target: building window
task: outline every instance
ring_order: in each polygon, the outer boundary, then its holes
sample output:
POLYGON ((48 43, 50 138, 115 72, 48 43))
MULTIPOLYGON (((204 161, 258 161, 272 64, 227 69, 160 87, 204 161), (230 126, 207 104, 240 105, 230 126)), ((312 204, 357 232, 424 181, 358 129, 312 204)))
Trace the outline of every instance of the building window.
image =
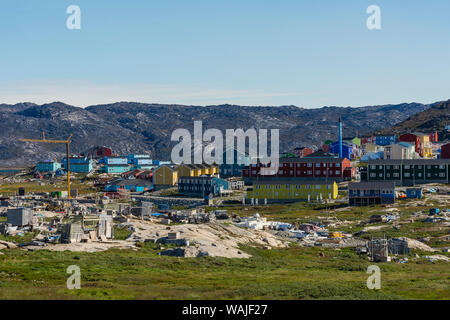
POLYGON ((370 177, 376 177, 376 173, 372 173, 371 172, 370 177))
POLYGON ((393 177, 398 178, 399 177, 399 173, 393 173, 393 177))
POLYGON ((445 177, 445 173, 441 172, 440 174, 439 172, 439 177, 445 177))
POLYGON ((339 168, 340 167, 340 163, 336 163, 335 166, 335 167, 339 168))
POLYGON ((376 168, 376 166, 375 165, 371 165, 370 169, 371 168, 373 170, 377 169, 376 168))
POLYGON ((316 189, 320 189, 321 187, 321 185, 316 185, 316 189))
POLYGON ((335 173, 336 175, 340 175, 341 174, 340 170, 336 170, 335 173))
POLYGON ((316 167, 321 167, 321 164, 320 163, 316 163, 316 167))
POLYGON ((404 175, 406 177, 410 177, 410 173, 409 172, 405 172, 404 175))
POLYGON ((312 163, 308 163, 307 165, 308 167, 312 167, 312 163))

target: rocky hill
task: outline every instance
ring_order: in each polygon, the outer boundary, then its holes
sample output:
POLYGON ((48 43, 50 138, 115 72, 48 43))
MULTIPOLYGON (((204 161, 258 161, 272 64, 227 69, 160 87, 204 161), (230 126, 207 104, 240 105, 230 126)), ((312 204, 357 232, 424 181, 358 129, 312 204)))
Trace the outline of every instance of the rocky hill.
POLYGON ((416 113, 404 121, 401 122, 392 127, 378 131, 378 133, 386 134, 390 134, 394 133, 398 134, 406 132, 415 132, 430 133, 436 131, 438 131, 439 141, 450 140, 450 132, 445 130, 445 126, 450 125, 450 100, 432 104, 430 108, 422 112, 416 113))
POLYGON ((177 128, 186 128, 192 132, 194 120, 203 120, 203 129, 214 128, 222 130, 240 128, 270 129, 275 128, 280 129, 280 151, 287 151, 299 146, 310 146, 319 145, 327 139, 337 139, 337 118, 342 117, 344 124, 344 136, 351 136, 371 132, 395 125, 430 107, 419 103, 362 107, 358 108, 326 107, 314 109, 307 109, 294 106, 266 107, 254 107, 230 105, 206 106, 163 105, 128 102, 91 106, 84 109, 59 102, 40 105, 30 103, 23 103, 12 105, 0 104, 0 166, 32 164, 39 160, 59 157, 64 154, 64 146, 19 142, 19 138, 40 138, 44 130, 49 139, 63 139, 73 133, 71 149, 74 153, 80 153, 96 145, 110 146, 118 154, 148 152, 157 158, 169 158, 171 149, 174 144, 170 142, 171 132, 177 128))

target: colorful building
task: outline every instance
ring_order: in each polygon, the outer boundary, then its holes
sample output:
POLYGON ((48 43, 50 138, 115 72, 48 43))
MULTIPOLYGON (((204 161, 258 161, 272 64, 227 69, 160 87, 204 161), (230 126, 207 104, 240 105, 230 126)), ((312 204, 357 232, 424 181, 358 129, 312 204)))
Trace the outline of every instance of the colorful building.
POLYGON ((440 158, 443 159, 450 159, 450 143, 448 143, 441 146, 441 151, 440 158))
POLYGON ((155 188, 161 188, 170 187, 176 185, 178 178, 178 174, 177 170, 175 166, 167 165, 163 165, 153 170, 153 183, 155 186, 155 188))
POLYGON ((365 182, 349 183, 348 188, 349 206, 364 206, 382 204, 391 204, 395 202, 395 183, 391 181, 384 181, 380 182, 365 182))
POLYGON ((385 146, 385 145, 394 144, 397 142, 396 139, 396 135, 389 135, 383 136, 385 135, 381 135, 379 136, 375 136, 374 139, 374 143, 378 145, 385 146))
POLYGON ((38 163, 37 162, 36 169, 37 171, 42 173, 47 172, 54 172, 61 168, 61 164, 55 161, 49 160, 45 160, 47 161, 42 161, 38 163))
MULTIPOLYGON (((310 180, 306 181, 300 180, 283 180, 272 179, 268 180, 255 180, 253 183, 253 187, 247 190, 247 199, 257 199, 262 200, 267 199, 268 203, 273 202, 296 201, 310 201, 330 199, 336 199, 338 194, 338 187, 336 181, 310 180)), ((260 205, 263 202, 258 201, 260 205)))
POLYGON ((243 170, 243 177, 248 180, 252 181, 263 177, 268 178, 290 178, 317 179, 327 179, 339 181, 346 180, 350 180, 354 171, 351 170, 351 164, 349 160, 345 158, 339 158, 323 153, 316 152, 304 158, 280 158, 279 163, 278 170, 274 170, 277 168, 270 168, 270 164, 265 165, 260 163, 250 165, 243 170))
POLYGON ((217 177, 211 176, 183 176, 178 179, 178 192, 181 194, 190 195, 205 198, 211 198, 216 196, 220 196, 223 191, 230 190, 229 182, 223 179, 217 177))
POLYGON ((114 181, 107 185, 105 191, 108 192, 117 192, 122 189, 123 190, 127 190, 131 192, 142 192, 146 191, 153 190, 153 186, 152 182, 148 180, 136 179, 119 179, 114 181))
MULTIPOLYGON (((93 169, 93 160, 85 157, 71 157, 69 161, 70 165, 70 171, 74 173, 90 173, 93 169)), ((63 157, 62 162, 62 166, 67 172, 67 159, 63 157)))
POLYGON ((130 166, 127 164, 107 164, 103 166, 101 170, 103 173, 114 174, 121 174, 129 171, 130 170, 130 166))
POLYGON ((295 154, 297 157, 302 158, 309 155, 313 153, 313 150, 311 148, 307 147, 299 147, 294 149, 293 154, 295 154))
POLYGON ((384 146, 384 154, 383 158, 388 160, 391 159, 415 159, 419 158, 419 154, 415 151, 415 149, 414 145, 406 142, 399 142, 401 143, 384 146))

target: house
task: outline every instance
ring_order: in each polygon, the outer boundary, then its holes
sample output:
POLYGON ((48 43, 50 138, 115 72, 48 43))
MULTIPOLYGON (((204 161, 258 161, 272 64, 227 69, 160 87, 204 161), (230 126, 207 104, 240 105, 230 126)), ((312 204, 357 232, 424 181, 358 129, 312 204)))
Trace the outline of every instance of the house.
POLYGON ((113 181, 106 186, 105 191, 108 192, 116 192, 120 190, 120 189, 124 189, 129 191, 132 192, 142 192, 150 190, 153 190, 153 184, 152 182, 148 180, 138 179, 120 179, 113 181))
POLYGON ((420 143, 420 148, 419 153, 421 157, 426 158, 433 158, 432 146, 431 143, 430 139, 430 135, 426 134, 418 134, 418 136, 420 143))
POLYGON ((129 171, 130 170, 130 166, 127 164, 107 164, 102 167, 101 172, 111 174, 121 174, 129 171))
POLYGON ((152 178, 155 189, 161 189, 171 187, 175 185, 176 185, 178 178, 178 172, 175 166, 169 165, 163 165, 154 169, 152 178))
POLYGON ((386 160, 369 160, 367 168, 361 168, 360 171, 362 181, 392 181, 396 183, 396 185, 411 185, 427 183, 450 183, 449 175, 450 159, 423 159, 401 160, 386 160))
POLYGON ((111 157, 112 155, 112 149, 107 147, 101 146, 96 146, 83 153, 87 158, 94 159, 100 159, 106 157, 111 157))
POLYGON ((383 146, 396 143, 396 135, 382 135, 378 136, 375 136, 374 139, 375 144, 382 146, 383 146))
MULTIPOLYGON (((74 173, 90 173, 93 169, 93 160, 85 157, 70 157, 69 163, 70 165, 70 171, 74 173)), ((67 159, 63 157, 62 162, 62 166, 67 172, 67 159)))
POLYGON ((415 149, 415 150, 418 154, 420 151, 420 141, 418 136, 414 134, 410 133, 407 133, 400 135, 399 140, 401 142, 405 142, 414 145, 415 149))
MULTIPOLYGON (((342 156, 343 158, 352 159, 354 158, 353 153, 353 146, 347 142, 342 142, 342 156)), ((329 152, 335 154, 339 154, 339 150, 340 146, 339 141, 338 141, 331 143, 329 146, 329 152)))
POLYGON ((228 183, 229 181, 229 189, 232 190, 240 190, 244 189, 244 186, 245 184, 243 180, 235 178, 227 179, 228 183))
POLYGON ((61 164, 55 161, 50 160, 46 160, 38 163, 37 162, 36 169, 36 170, 42 173, 45 172, 54 172, 61 168, 61 164))
POLYGON ((228 181, 212 176, 183 176, 178 179, 178 192, 181 194, 190 195, 209 199, 216 196, 220 196, 223 191, 230 190, 230 186, 228 181))
POLYGON ((309 155, 313 153, 313 150, 311 148, 307 147, 298 147, 294 149, 293 154, 295 154, 297 157, 302 158, 309 155))
POLYGON ((197 164, 181 164, 177 167, 178 177, 185 176, 197 177, 203 175, 217 175, 219 172, 219 168, 217 165, 197 164))
POLYGON ((402 134, 399 139, 402 142, 406 142, 414 145, 415 146, 415 150, 421 157, 426 158, 433 158, 432 144, 431 143, 429 134, 415 133, 405 133, 407 134, 402 134))
POLYGON ((406 191, 406 198, 418 198, 418 199, 422 198, 422 188, 407 188, 406 191))
POLYGON ((235 149, 227 149, 223 154, 223 164, 219 164, 219 175, 222 177, 242 177, 242 171, 244 167, 250 165, 250 158, 239 152, 235 149), (227 161, 227 154, 232 154, 232 161, 227 161))
POLYGON ((418 154, 415 150, 415 148, 412 144, 404 142, 401 142, 397 144, 391 144, 384 147, 384 154, 383 159, 415 159, 420 158, 418 154))
POLYGON ((450 159, 450 143, 448 143, 441 146, 441 151, 440 158, 443 159, 450 159))
POLYGON ((382 204, 391 204, 395 202, 395 183, 391 181, 379 181, 375 182, 361 182, 349 183, 348 188, 349 206, 364 206, 382 204))
MULTIPOLYGON (((253 187, 247 190, 247 199, 257 199, 262 200, 267 199, 267 203, 274 202, 301 201, 321 200, 330 199, 336 199, 338 194, 338 187, 336 181, 310 180, 301 180, 291 179, 293 180, 262 179, 253 181, 253 187)), ((263 202, 257 201, 261 204, 263 202)))
POLYGON ((125 157, 106 157, 102 159, 102 162, 107 165, 128 165, 128 159, 125 157))
POLYGON ((243 173, 244 180, 251 181, 262 177, 275 179, 286 178, 309 179, 309 180, 326 179, 341 181, 352 178, 352 170, 345 170, 352 166, 349 160, 345 158, 339 158, 322 151, 317 151, 310 155, 303 158, 280 158, 279 161, 278 171, 274 168, 270 168, 270 164, 263 164, 259 162, 244 168, 243 173), (345 171, 347 175, 344 174, 345 171))
POLYGON ((370 153, 383 152, 384 150, 384 146, 380 146, 372 143, 367 143, 362 146, 362 150, 364 154, 370 153))

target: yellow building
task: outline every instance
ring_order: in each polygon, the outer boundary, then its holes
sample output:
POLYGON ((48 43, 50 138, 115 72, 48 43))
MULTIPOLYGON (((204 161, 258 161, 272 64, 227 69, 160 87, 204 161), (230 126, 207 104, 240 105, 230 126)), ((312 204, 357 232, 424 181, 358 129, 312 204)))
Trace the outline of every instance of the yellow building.
POLYGON ((432 146, 431 144, 429 135, 421 134, 418 135, 420 142, 420 152, 419 152, 423 158, 433 158, 432 146))
POLYGON ((247 194, 247 199, 258 199, 260 205, 265 198, 269 202, 297 201, 306 200, 314 201, 322 199, 336 199, 338 194, 338 187, 336 181, 303 181, 295 180, 297 181, 281 180, 260 180, 253 182, 253 188, 248 189, 247 194))
POLYGON ((192 177, 199 176, 198 168, 195 167, 195 166, 188 164, 181 164, 177 166, 177 169, 178 177, 186 176, 187 177, 192 177))
POLYGON ((177 182, 178 177, 178 173, 175 167, 174 166, 166 165, 162 165, 154 170, 153 173, 153 183, 155 187, 160 186, 174 186, 177 182))
POLYGON ((177 167, 178 177, 197 177, 203 175, 216 175, 219 173, 219 169, 217 165, 197 164, 181 164, 177 167))

